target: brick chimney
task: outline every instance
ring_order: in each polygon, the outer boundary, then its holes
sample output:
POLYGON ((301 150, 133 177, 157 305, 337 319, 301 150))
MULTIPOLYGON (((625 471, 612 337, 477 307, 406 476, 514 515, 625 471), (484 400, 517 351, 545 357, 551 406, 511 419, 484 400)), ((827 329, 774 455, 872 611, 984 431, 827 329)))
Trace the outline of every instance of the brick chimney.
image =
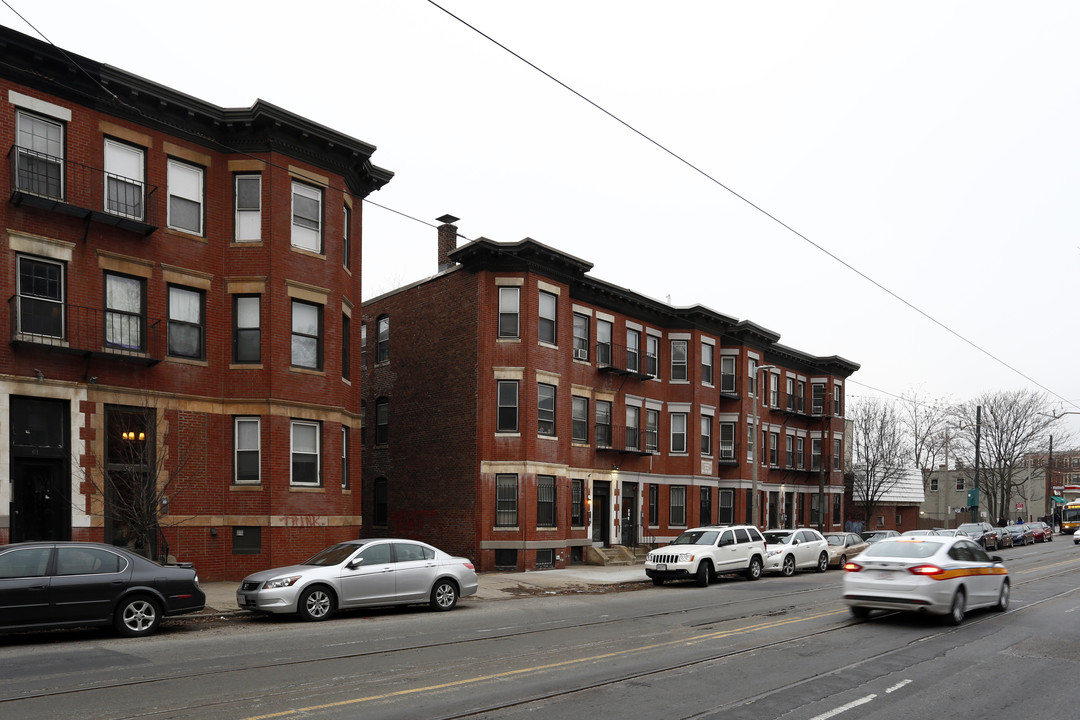
POLYGON ((437 218, 437 222, 443 223, 438 226, 438 271, 441 272, 449 268, 454 266, 455 263, 448 258, 449 254, 456 249, 457 243, 457 226, 454 224, 460 219, 448 214, 437 218))

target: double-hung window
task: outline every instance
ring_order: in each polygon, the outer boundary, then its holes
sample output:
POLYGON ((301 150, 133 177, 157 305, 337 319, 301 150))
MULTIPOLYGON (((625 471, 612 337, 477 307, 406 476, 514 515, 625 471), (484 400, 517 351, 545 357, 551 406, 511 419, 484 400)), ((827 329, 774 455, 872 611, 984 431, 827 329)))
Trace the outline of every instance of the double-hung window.
POLYGON ((291 246, 316 253, 322 253, 322 190, 293 180, 292 187, 292 219, 291 246))
POLYGON ((378 446, 384 446, 388 445, 389 421, 389 400, 385 398, 380 398, 376 400, 375 409, 375 444, 378 446))
POLYGON ((703 414, 701 417, 701 453, 707 456, 712 454, 712 426, 713 416, 703 414))
POLYGON ((351 376, 351 317, 343 312, 342 316, 341 337, 341 374, 343 380, 350 380, 351 376))
POLYGON ((573 358, 576 360, 588 361, 589 357, 590 337, 590 317, 584 314, 578 313, 574 313, 573 318, 573 358))
POLYGON ((811 383, 811 389, 812 399, 811 414, 818 416, 823 415, 825 411, 825 387, 824 383, 811 383))
POLYGON ((627 329, 626 365, 627 370, 634 372, 640 371, 640 332, 637 330, 627 329))
POLYGON ((538 382, 538 434, 545 436, 556 436, 556 386, 538 382))
POLYGON ((389 361, 389 351, 390 321, 388 316, 384 315, 377 319, 376 354, 376 364, 389 361))
POLYGON ((794 378, 788 377, 786 380, 786 408, 788 412, 796 412, 795 382, 794 378))
POLYGON ((687 414, 683 412, 671 413, 671 439, 670 452, 674 454, 687 453, 687 414))
POLYGON ((350 488, 350 464, 349 460, 350 440, 349 428, 345 426, 341 426, 341 486, 344 490, 350 488))
POLYGON ((36 257, 18 256, 18 274, 19 332, 29 334, 60 338, 65 337, 65 266, 61 263, 36 257))
POLYGON ((145 304, 145 279, 112 273, 105 273, 105 342, 108 347, 139 351, 144 350, 145 304))
POLYGON ((557 527, 556 512, 556 484, 554 476, 539 475, 537 479, 537 527, 557 527))
POLYGON ((139 148, 109 139, 104 140, 105 210, 110 213, 142 221, 144 214, 143 200, 144 196, 144 150, 139 148))
POLYGON ((316 422, 293 420, 291 424, 291 485, 316 486, 321 484, 320 471, 321 467, 320 456, 320 425, 316 422))
POLYGON ((516 527, 518 523, 518 476, 514 474, 497 474, 496 479, 496 498, 495 527, 516 527))
POLYGON ((589 402, 588 398, 579 396, 572 396, 572 442, 581 443, 588 443, 589 439, 588 424, 588 420, 589 402))
POLYGON ((833 456, 832 469, 836 471, 842 470, 842 462, 843 459, 841 439, 834 439, 833 444, 833 456))
POLYGON ((261 299, 259 295, 235 295, 234 300, 233 355, 233 362, 238 364, 259 363, 261 359, 261 299))
POLYGON ((811 440, 811 470, 816 472, 822 469, 821 461, 822 449, 822 442, 820 438, 815 438, 811 440))
POLYGON ((655 528, 659 523, 659 484, 655 483, 650 483, 648 493, 648 525, 655 528))
POLYGON ((203 235, 204 170, 202 168, 171 159, 167 162, 168 180, 168 213, 167 224, 169 228, 183 231, 196 235, 203 235))
POLYGON ((352 210, 348 205, 343 205, 343 212, 342 252, 342 264, 345 269, 351 269, 351 240, 352 210))
POLYGON ((64 126, 59 122, 21 111, 16 111, 16 186, 18 190, 61 200, 64 196, 64 126))
POLYGON ((584 480, 580 479, 571 479, 571 525, 577 527, 584 526, 585 522, 584 505, 584 480))
POLYGON ((204 292, 181 286, 169 286, 168 301, 168 355, 178 357, 196 359, 204 359, 205 313, 204 292))
POLYGON ((702 343, 701 348, 702 383, 708 385, 713 385, 714 357, 714 346, 707 343, 702 343))
POLYGON ((612 429, 611 425, 612 415, 612 402, 603 400, 596 400, 596 423, 595 434, 597 447, 608 448, 612 447, 612 429))
POLYGON ((240 242, 261 241, 261 174, 237 174, 234 178, 235 215, 234 220, 234 240, 240 242))
POLYGON ((778 467, 779 463, 779 433, 775 432, 769 432, 769 465, 772 467, 778 467))
POLYGON ((669 525, 674 526, 686 526, 686 485, 674 485, 669 487, 669 525))
POLYGON ((789 434, 785 436, 785 467, 788 469, 794 469, 794 445, 795 437, 789 434))
POLYGON ((653 453, 659 452, 659 410, 646 408, 645 415, 646 419, 645 434, 645 447, 646 451, 653 453))
POLYGON ((769 406, 774 408, 779 407, 779 375, 774 373, 769 373, 769 380, 770 384, 769 393, 769 406))
POLYGON ((735 461, 735 422, 721 422, 719 425, 719 460, 735 461))
POLYGON ((261 451, 260 434, 260 417, 234 417, 234 484, 256 484, 260 482, 261 451))
POLYGON ((802 437, 796 437, 796 454, 795 461, 796 469, 801 470, 805 468, 805 439, 802 437))
POLYGON ((612 349, 613 327, 610 321, 597 319, 597 364, 603 366, 607 366, 611 365, 612 357, 612 349))
POLYGON ((640 408, 635 406, 626 406, 626 415, 625 449, 629 451, 639 451, 641 448, 640 425, 640 408))
POLYGON ((313 369, 322 369, 323 351, 323 306, 294 299, 292 305, 291 363, 294 367, 313 369))
POLYGON ((539 314, 538 337, 540 342, 557 345, 557 296, 551 293, 540 290, 539 295, 539 314))
POLYGON ((670 379, 673 381, 685 381, 688 379, 687 356, 687 340, 671 340, 671 374, 670 379))
POLYGON ((515 380, 499 380, 497 384, 497 432, 518 432, 519 382, 515 380))
POLYGON ((721 355, 721 383, 720 390, 722 393, 732 395, 737 393, 736 380, 736 357, 729 355, 721 355))
POLYGON ((660 345, 660 338, 652 335, 647 335, 646 340, 646 373, 652 377, 659 377, 660 345))
POLYGON ((520 338, 520 289, 516 287, 499 287, 498 291, 499 305, 498 338, 520 338))

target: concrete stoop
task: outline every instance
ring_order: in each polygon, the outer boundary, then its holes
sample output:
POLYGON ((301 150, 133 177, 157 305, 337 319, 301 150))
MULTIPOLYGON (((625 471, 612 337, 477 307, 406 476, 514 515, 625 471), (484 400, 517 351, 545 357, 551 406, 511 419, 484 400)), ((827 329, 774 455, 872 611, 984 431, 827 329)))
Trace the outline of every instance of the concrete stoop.
POLYGON ((588 546, 585 561, 585 565, 620 566, 633 565, 643 561, 636 556, 635 552, 624 546, 617 545, 609 548, 602 548, 588 546))

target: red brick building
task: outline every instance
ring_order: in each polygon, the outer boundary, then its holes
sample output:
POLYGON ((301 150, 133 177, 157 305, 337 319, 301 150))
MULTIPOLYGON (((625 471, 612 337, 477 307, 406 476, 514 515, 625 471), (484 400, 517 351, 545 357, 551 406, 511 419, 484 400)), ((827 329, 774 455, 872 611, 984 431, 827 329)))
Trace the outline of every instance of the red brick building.
POLYGON ((817 357, 780 345, 778 333, 701 307, 675 308, 587 275, 592 264, 529 239, 513 244, 479 239, 456 249, 456 218, 445 216, 439 229, 439 274, 364 303, 364 366, 365 424, 363 482, 366 534, 417 537, 473 559, 481 569, 560 567, 587 559, 591 547, 663 542, 698 524, 756 522, 763 526, 819 525, 838 530, 843 524, 844 381, 859 365, 838 357, 817 357), (753 464, 748 460, 757 441, 759 518, 752 518, 753 464), (761 417, 754 432, 755 400, 761 417))
POLYGON ((0 27, 0 138, 9 150, 1 217, 5 233, 1 274, 10 339, 0 354, 0 420, 7 429, 0 469, 0 542, 45 538, 151 543, 147 551, 195 562, 203 579, 238 578, 251 571, 294 561, 338 539, 357 537, 361 524, 359 483, 361 400, 352 316, 359 315, 361 200, 390 180, 392 174, 370 164, 375 147, 259 100, 249 108, 222 108, 0 27), (151 527, 139 526, 141 505, 149 506, 151 527))

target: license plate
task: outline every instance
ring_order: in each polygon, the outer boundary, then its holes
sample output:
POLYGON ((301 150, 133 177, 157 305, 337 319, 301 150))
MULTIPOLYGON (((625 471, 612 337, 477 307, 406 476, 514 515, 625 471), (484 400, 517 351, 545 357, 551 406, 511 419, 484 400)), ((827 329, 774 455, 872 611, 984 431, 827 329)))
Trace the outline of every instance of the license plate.
POLYGON ((241 595, 237 595, 237 601, 238 605, 242 606, 247 604, 247 599, 245 596, 241 595))
POLYGON ((659 564, 655 567, 657 571, 667 571, 667 565, 665 564, 659 564))
POLYGON ((891 581, 893 578, 893 573, 890 571, 880 571, 876 574, 879 580, 891 581))

